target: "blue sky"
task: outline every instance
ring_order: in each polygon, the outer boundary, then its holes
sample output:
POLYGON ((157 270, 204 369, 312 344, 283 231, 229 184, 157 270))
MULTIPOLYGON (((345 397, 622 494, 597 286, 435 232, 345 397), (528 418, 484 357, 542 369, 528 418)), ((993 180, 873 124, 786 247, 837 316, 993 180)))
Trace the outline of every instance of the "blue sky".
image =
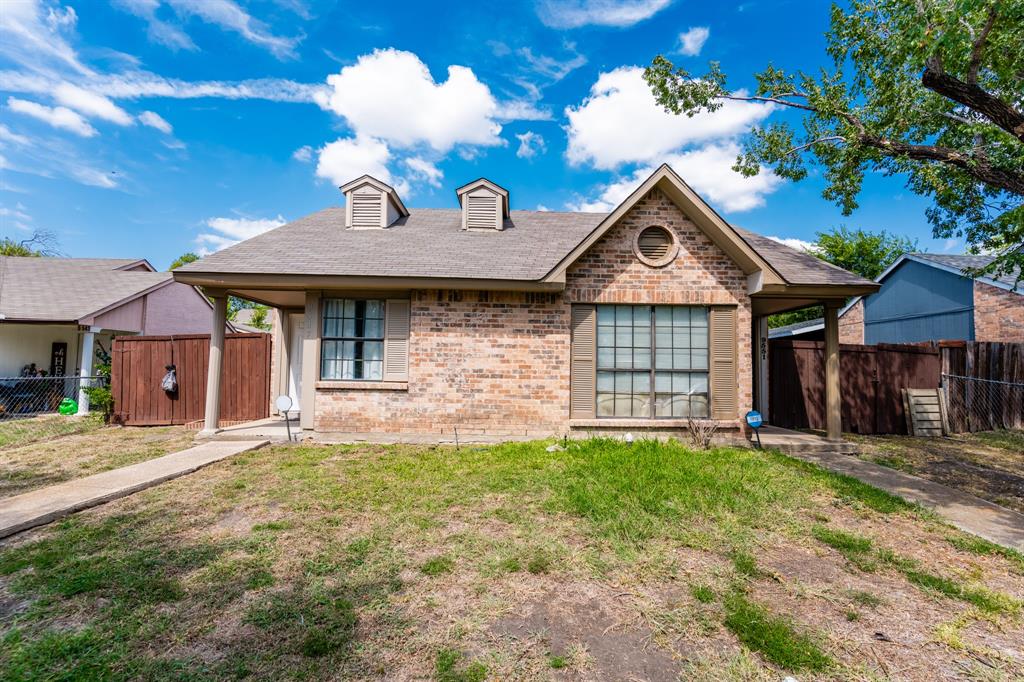
POLYGON ((660 162, 669 162, 717 209, 736 224, 779 238, 810 240, 816 231, 842 224, 910 235, 929 251, 961 250, 960 243, 933 240, 923 212, 928 204, 905 189, 901 178, 869 177, 857 212, 846 218, 820 195, 822 184, 815 176, 795 185, 767 174, 746 181, 730 170, 740 137, 756 123, 785 115, 759 105, 739 103, 709 117, 669 117, 655 105, 640 78, 640 69, 660 52, 698 71, 708 59, 719 60, 735 88, 753 87, 752 74, 767 64, 812 71, 827 64, 823 36, 828 24, 828 4, 817 1, 712 3, 683 0, 545 0, 523 3, 349 3, 300 0, 126 0, 96 1, 4 0, 0 13, 0 236, 22 239, 36 229, 53 230, 67 256, 146 257, 160 269, 185 251, 206 252, 343 200, 336 186, 367 171, 394 184, 409 207, 455 207, 454 188, 482 175, 510 189, 513 209, 609 210, 660 162))

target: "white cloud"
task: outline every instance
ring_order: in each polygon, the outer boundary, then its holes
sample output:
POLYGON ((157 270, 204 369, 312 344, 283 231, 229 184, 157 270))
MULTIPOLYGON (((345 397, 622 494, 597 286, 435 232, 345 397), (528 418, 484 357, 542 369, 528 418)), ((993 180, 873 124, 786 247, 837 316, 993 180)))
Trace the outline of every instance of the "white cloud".
POLYGON ((547 205, 542 204, 538 204, 535 210, 538 211, 543 212, 547 212, 551 210, 546 206, 547 205))
POLYGON ((312 161, 313 149, 310 145, 305 145, 295 150, 292 154, 292 159, 305 163, 312 161))
MULTIPOLYGON (((302 83, 285 79, 254 79, 239 81, 186 81, 168 78, 145 71, 134 71, 110 75, 97 75, 84 79, 80 84, 92 92, 116 99, 135 99, 152 97, 186 99, 213 97, 233 100, 256 99, 280 102, 313 103, 316 93, 325 90, 324 85, 302 83)), ((42 95, 49 95, 61 82, 48 75, 30 74, 14 71, 0 71, 0 90, 22 93, 42 95)))
POLYGON ((788 238, 776 236, 767 236, 767 238, 794 249, 803 252, 813 253, 818 251, 819 247, 815 244, 811 242, 797 238, 788 238))
POLYGON ((181 26, 162 19, 156 16, 162 4, 171 8, 182 18, 194 17, 227 31, 236 33, 249 42, 266 49, 280 59, 295 57, 295 49, 302 37, 287 37, 275 35, 267 24, 255 18, 233 0, 163 0, 117 0, 117 6, 146 21, 149 39, 175 50, 182 49, 193 50, 198 48, 181 26))
POLYGON ((471 69, 461 66, 448 66, 448 80, 439 83, 435 81, 424 63, 414 53, 388 49, 361 56, 356 63, 327 78, 331 91, 318 96, 317 101, 323 108, 343 117, 357 135, 374 137, 397 147, 408 148, 423 144, 445 154, 456 145, 501 145, 500 126, 497 122, 498 104, 488 87, 479 81, 471 69))
MULTIPOLYGON (((666 155, 663 159, 703 198, 712 205, 729 212, 741 212, 762 206, 765 202, 765 196, 775 191, 783 181, 772 172, 763 170, 759 175, 747 179, 731 169, 740 150, 736 142, 710 143, 698 149, 666 155)), ((606 212, 617 206, 641 183, 655 170, 656 166, 645 166, 626 176, 600 187, 596 197, 589 199, 582 198, 569 204, 570 210, 606 212)))
POLYGON ((199 49, 181 27, 158 18, 156 14, 160 6, 159 0, 114 0, 114 5, 123 9, 144 20, 147 25, 147 35, 151 41, 165 46, 175 51, 183 49, 188 50, 194 50, 199 49))
POLYGON ((237 33, 248 41, 266 49, 279 58, 294 58, 296 45, 301 41, 301 37, 291 38, 274 35, 265 23, 253 17, 232 0, 166 0, 180 14, 197 17, 224 30, 237 33))
POLYGON ((320 149, 316 172, 317 176, 328 180, 338 187, 364 174, 368 174, 388 184, 393 180, 387 164, 391 157, 388 145, 380 140, 364 136, 337 140, 326 145, 320 149))
POLYGON ((570 43, 565 46, 573 56, 560 60, 546 55, 534 54, 531 48, 527 47, 520 48, 517 53, 525 62, 529 70, 543 77, 549 85, 561 81, 571 72, 587 64, 587 58, 575 50, 575 44, 570 43))
POLYGON ((280 215, 275 218, 265 219, 231 218, 219 217, 207 219, 206 225, 214 231, 202 233, 195 240, 198 247, 198 254, 204 256, 250 238, 281 226, 286 223, 285 219, 280 215))
POLYGON ((9 97, 7 103, 9 108, 13 111, 30 116, 46 123, 56 128, 67 130, 83 137, 92 137, 98 133, 84 118, 74 111, 62 106, 50 107, 27 100, 9 97))
POLYGON ((409 175, 411 180, 421 181, 435 188, 440 188, 443 177, 443 172, 433 163, 420 157, 405 158, 404 163, 409 171, 409 175))
POLYGON ((166 134, 171 134, 173 130, 171 124, 158 114, 151 111, 144 111, 138 116, 139 120, 142 124, 160 131, 166 134))
POLYGON ((569 29, 592 25, 619 27, 627 27, 646 20, 669 5, 672 0, 541 0, 538 4, 538 13, 542 23, 552 28, 569 29))
POLYGON ((75 51, 67 41, 64 34, 72 30, 77 20, 75 9, 46 6, 38 0, 20 0, 15 2, 5 1, 0 12, 0 55, 29 70, 36 72, 44 71, 55 65, 71 69, 80 74, 92 74, 92 70, 81 63, 75 51))
POLYGON ((771 113, 772 107, 768 105, 728 101, 716 112, 698 114, 692 117, 678 116, 664 111, 657 103, 642 76, 643 70, 638 67, 621 67, 609 72, 600 74, 588 97, 577 107, 567 107, 565 111, 569 121, 567 158, 573 166, 589 163, 597 168, 612 169, 629 162, 653 163, 685 145, 742 133, 771 113))
POLYGON ((31 140, 27 137, 11 131, 6 125, 0 124, 0 142, 5 142, 23 146, 30 144, 31 140))
POLYGON ((54 91, 54 96, 58 102, 87 116, 99 118, 124 126, 132 125, 134 121, 131 115, 108 98, 69 83, 61 83, 54 91))
POLYGON ((698 56, 709 36, 710 31, 708 27, 693 27, 679 35, 679 47, 678 52, 683 55, 690 56, 698 56))
POLYGON ((515 156, 522 158, 532 158, 539 153, 542 154, 546 152, 546 144, 543 137, 539 134, 532 131, 514 135, 520 143, 515 156))
POLYGON ((13 224, 14 228, 25 231, 31 230, 32 216, 27 213, 27 209, 22 203, 17 202, 14 208, 10 208, 0 204, 0 217, 4 220, 0 220, 0 224, 13 224))

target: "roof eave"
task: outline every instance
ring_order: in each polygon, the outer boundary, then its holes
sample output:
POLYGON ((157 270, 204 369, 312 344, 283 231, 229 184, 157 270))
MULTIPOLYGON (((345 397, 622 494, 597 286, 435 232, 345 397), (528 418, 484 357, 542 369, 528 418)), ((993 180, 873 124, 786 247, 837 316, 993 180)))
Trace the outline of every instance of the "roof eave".
POLYGON ((240 289, 288 290, 361 289, 390 290, 435 289, 530 291, 556 292, 565 289, 565 280, 506 279, 490 278, 447 277, 332 275, 264 273, 185 272, 174 271, 174 281, 217 290, 240 289))

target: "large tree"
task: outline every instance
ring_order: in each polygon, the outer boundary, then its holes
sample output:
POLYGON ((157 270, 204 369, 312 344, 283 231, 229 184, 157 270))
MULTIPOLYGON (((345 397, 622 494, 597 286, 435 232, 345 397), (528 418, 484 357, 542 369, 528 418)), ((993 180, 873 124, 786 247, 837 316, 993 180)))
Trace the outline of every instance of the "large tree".
POLYGON ((719 64, 711 62, 705 75, 695 75, 658 55, 644 74, 658 102, 671 112, 691 116, 703 111, 717 111, 726 99, 769 103, 800 118, 796 126, 792 115, 752 130, 733 169, 749 177, 766 167, 783 177, 798 181, 808 174, 808 165, 820 166, 827 184, 822 196, 837 203, 846 216, 853 211, 866 172, 905 176, 909 189, 934 200, 927 213, 936 238, 963 237, 970 246, 999 256, 986 271, 1003 273, 1024 265, 1024 132, 1024 0, 853 0, 833 7, 826 45, 834 65, 817 73, 792 72, 770 65, 756 75, 757 89, 751 94, 730 90, 719 64))
POLYGON ((55 234, 46 230, 37 230, 30 236, 21 240, 15 240, 7 237, 0 239, 0 256, 40 257, 45 256, 58 256, 62 255, 59 248, 59 243, 55 234))
MULTIPOLYGON (((870 279, 876 278, 902 254, 917 250, 917 241, 884 230, 875 232, 841 226, 831 230, 817 233, 815 243, 807 250, 812 254, 830 263, 870 279)), ((796 311, 769 316, 769 327, 777 327, 822 317, 823 311, 822 306, 814 306, 796 311)))

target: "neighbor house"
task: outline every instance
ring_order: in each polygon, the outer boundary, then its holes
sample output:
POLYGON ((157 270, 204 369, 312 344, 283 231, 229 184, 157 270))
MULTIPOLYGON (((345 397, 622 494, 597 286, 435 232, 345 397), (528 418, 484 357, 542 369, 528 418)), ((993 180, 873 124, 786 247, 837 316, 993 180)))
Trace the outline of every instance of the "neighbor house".
MULTIPOLYGON (((971 277, 969 272, 990 265, 993 256, 909 253, 901 256, 875 280, 882 286, 876 294, 852 299, 839 313, 840 342, 854 344, 905 343, 948 340, 1024 342, 1024 282, 1018 283, 1020 272, 1011 272, 998 276, 971 277)), ((824 322, 821 318, 770 330, 770 337, 820 341, 824 333, 824 322)))
MULTIPOLYGON (((767 397, 767 315, 820 303, 829 311, 829 372, 830 437, 839 438, 837 311, 849 297, 874 292, 879 285, 768 239, 729 225, 667 166, 660 167, 611 213, 513 211, 509 191, 483 178, 457 189, 457 209, 408 209, 392 187, 366 175, 343 186, 345 207, 326 209, 230 247, 173 272, 177 281, 200 286, 214 299, 218 321, 224 319, 228 294, 273 306, 278 337, 274 393, 292 393, 303 428, 319 432, 461 433, 467 436, 521 437, 584 432, 681 433, 690 417, 715 419, 735 436, 743 429, 743 415, 767 397)), ((206 433, 217 430, 222 341, 215 336, 211 344, 206 433)))
POLYGON ((123 259, 0 257, 0 380, 34 372, 50 375, 92 375, 97 353, 110 352, 112 338, 117 335, 210 333, 214 318, 212 304, 194 287, 174 281, 170 273, 158 272, 145 260, 123 259))

